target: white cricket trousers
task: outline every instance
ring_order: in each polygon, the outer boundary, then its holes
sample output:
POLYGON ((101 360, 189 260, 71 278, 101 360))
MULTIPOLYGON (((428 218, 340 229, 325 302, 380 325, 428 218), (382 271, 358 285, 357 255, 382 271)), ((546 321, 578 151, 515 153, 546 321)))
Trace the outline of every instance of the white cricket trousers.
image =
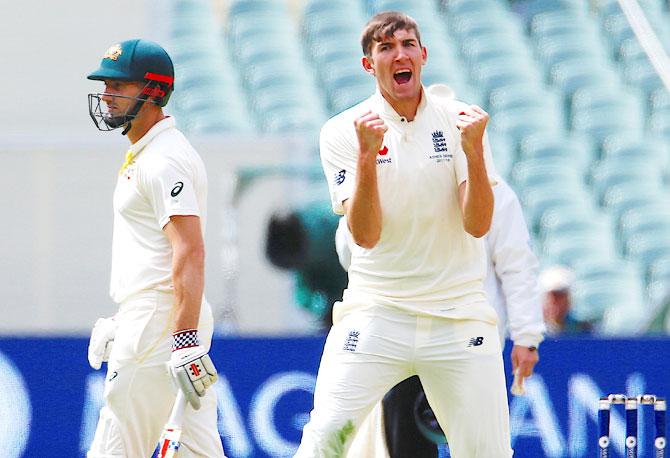
POLYGON ((358 427, 387 391, 401 381, 416 374, 420 377, 429 403, 433 408, 439 423, 449 440, 451 456, 455 458, 509 458, 513 454, 510 444, 509 414, 501 348, 496 324, 474 320, 460 320, 413 314, 391 307, 375 306, 366 309, 349 311, 333 325, 326 341, 317 379, 310 421, 306 424, 296 458, 333 458, 345 456, 358 427))
MULTIPOLYGON (((118 326, 109 361, 104 393, 105 404, 102 408, 92 445, 87 455, 88 458, 151 458, 176 397, 176 389, 171 382, 166 363, 170 360, 174 312, 173 307, 174 295, 152 291, 145 291, 123 302, 116 316, 118 326)), ((224 454, 217 426, 216 393, 210 388, 202 399, 201 409, 195 411, 190 405, 186 407, 179 457, 223 458, 224 454)), ((210 305, 203 299, 199 325, 199 337, 202 345, 210 347, 213 330, 213 319, 210 305)))

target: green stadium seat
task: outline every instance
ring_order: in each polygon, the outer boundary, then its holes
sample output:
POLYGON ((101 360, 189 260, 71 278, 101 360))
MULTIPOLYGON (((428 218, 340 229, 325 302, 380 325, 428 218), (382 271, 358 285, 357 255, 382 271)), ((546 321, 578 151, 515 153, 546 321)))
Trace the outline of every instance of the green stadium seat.
POLYGON ((652 65, 649 60, 645 59, 646 60, 641 60, 623 63, 623 73, 624 79, 628 84, 636 87, 648 93, 650 93, 663 88, 663 83, 655 68, 652 65))
POLYGON ((456 17, 465 16, 486 15, 487 13, 494 14, 498 14, 501 12, 506 11, 506 9, 502 2, 487 0, 446 0, 444 3, 448 14, 456 17))
POLYGON ((383 11, 401 11, 415 19, 422 29, 426 23, 426 29, 430 28, 430 23, 436 18, 439 13, 436 2, 420 2, 409 0, 368 0, 370 15, 383 11))
POLYGON ((563 35, 567 32, 572 31, 577 32, 591 26, 592 22, 588 15, 569 9, 559 9, 555 10, 549 10, 534 14, 531 19, 529 25, 530 34, 535 37, 558 35, 563 35))
POLYGON ((624 114, 626 118, 632 118, 634 122, 634 126, 641 127, 644 123, 644 119, 646 112, 645 102, 643 94, 629 88, 622 87, 621 85, 613 86, 600 85, 596 86, 590 86, 579 89, 575 92, 571 100, 571 115, 575 116, 579 113, 607 111, 624 114))
POLYGON ((647 319, 647 311, 643 303, 644 290, 637 277, 602 278, 585 280, 579 279, 575 282, 572 293, 573 301, 572 311, 576 319, 593 322, 600 322, 599 331, 606 334, 635 334, 641 332, 647 319), (629 317, 627 322, 621 319, 620 314, 634 314, 629 317))
POLYGON ((579 111, 572 113, 571 120, 571 127, 574 132, 581 133, 590 137, 598 144, 604 142, 608 136, 621 134, 622 132, 626 132, 630 135, 637 136, 644 128, 644 119, 638 116, 629 116, 629 114, 624 112, 611 111, 605 108, 583 111, 579 111))
POLYGON ((574 186, 570 187, 566 186, 558 193, 554 187, 544 186, 543 187, 527 188, 522 191, 520 196, 526 218, 534 232, 538 232, 542 216, 549 210, 559 207, 566 208, 571 206, 573 202, 588 199, 588 195, 582 187, 574 186))
POLYGON ((662 210, 658 213, 652 213, 655 206, 662 207, 663 201, 656 200, 624 212, 619 221, 619 236, 622 241, 625 251, 629 251, 629 245, 640 241, 639 239, 655 237, 648 234, 663 233, 670 238, 670 212, 666 209, 662 210))
POLYGON ((536 108, 529 108, 527 109, 498 113, 493 116, 490 125, 490 129, 504 135, 508 135, 516 141, 521 142, 526 136, 541 133, 548 135, 556 135, 565 132, 564 125, 564 121, 561 114, 536 108))
POLYGON ((228 23, 228 33, 226 35, 234 55, 237 55, 238 51, 243 45, 261 47, 260 43, 275 43, 276 48, 276 36, 291 36, 295 34, 295 29, 289 18, 279 19, 283 16, 276 14, 267 13, 257 16, 243 16, 239 18, 231 18, 231 22, 228 23))
POLYGON ((465 58, 468 63, 472 63, 481 62, 490 59, 496 59, 506 57, 512 58, 517 57, 527 57, 528 53, 526 49, 519 45, 518 41, 509 39, 509 37, 502 38, 506 41, 498 41, 494 37, 489 36, 485 37, 474 37, 460 44, 461 53, 465 58))
POLYGON ((598 199, 602 200, 604 194, 607 189, 614 185, 627 182, 632 183, 654 183, 661 184, 661 178, 659 169, 650 162, 636 157, 622 158, 615 157, 603 159, 596 164, 591 175, 591 181, 592 187, 598 199))
POLYGON ((575 265, 582 260, 597 257, 605 259, 609 259, 616 258, 617 254, 613 240, 605 234, 593 233, 588 233, 565 237, 561 237, 548 239, 543 242, 542 247, 542 255, 543 259, 555 264, 565 265, 571 267, 575 265))
POLYGON ((659 283, 664 285, 666 294, 670 292, 670 257, 663 257, 656 260, 650 265, 648 275, 649 273, 649 283, 659 283))
POLYGON ((628 38, 622 41, 617 51, 617 57, 621 62, 626 63, 643 61, 648 59, 647 55, 643 48, 640 44, 636 37, 631 37, 633 38, 628 38))
POLYGON ((529 0, 525 5, 526 10, 526 15, 532 19, 534 16, 551 12, 568 12, 572 15, 585 15, 588 10, 588 5, 580 0, 529 0))
POLYGON ((569 206, 557 207, 545 211, 538 226, 538 234, 542 240, 550 239, 560 237, 571 237, 579 234, 590 233, 596 233, 607 234, 612 233, 612 226, 610 218, 597 209, 591 208, 585 212, 583 207, 574 204, 569 206), (569 212, 576 209, 578 213, 570 215, 569 212))
POLYGON ((509 65, 506 63, 514 60, 510 57, 505 57, 498 59, 491 59, 473 66, 472 74, 475 80, 474 84, 487 94, 497 88, 511 85, 522 84, 529 86, 539 86, 543 84, 543 79, 537 68, 527 63, 522 65, 523 59, 516 60, 518 66, 509 65))
POLYGON ((520 36, 522 35, 523 31, 516 22, 508 20, 500 15, 477 15, 475 16, 462 16, 452 22, 452 28, 457 37, 462 40, 468 39, 479 35, 502 30, 520 36))
POLYGON ((361 69, 351 69, 349 71, 344 67, 332 68, 332 71, 325 72, 321 74, 322 81, 327 92, 348 87, 359 87, 363 86, 367 87, 370 95, 374 92, 375 84, 375 80, 361 69))
POLYGON ((517 188, 524 191, 532 188, 543 187, 558 189, 563 189, 568 187, 579 188, 584 187, 584 182, 580 173, 575 169, 571 168, 559 163, 547 163, 547 161, 540 159, 528 159, 519 161, 515 164, 512 170, 512 180, 517 188))
POLYGON ((651 113, 653 114, 661 112, 670 112, 670 91, 665 88, 661 88, 656 90, 652 93, 650 97, 651 107, 651 113))
POLYGON ((239 110, 223 110, 219 107, 213 108, 201 109, 193 112, 187 117, 183 119, 187 131, 197 133, 241 133, 246 134, 257 131, 249 120, 246 111, 239 110))
POLYGON ((309 0, 305 2, 304 11, 305 20, 311 20, 312 17, 319 18, 329 18, 334 17, 343 12, 345 12, 352 20, 357 17, 363 18, 365 14, 362 4, 359 0, 309 0))
POLYGON ((374 82, 367 81, 363 81, 332 88, 329 92, 329 98, 330 114, 334 115, 341 112, 366 99, 371 96, 374 90, 374 82))
POLYGON ((264 116, 262 122, 265 132, 285 135, 290 136, 302 133, 317 135, 323 123, 322 120, 316 119, 308 112, 302 110, 294 111, 282 111, 284 110, 271 113, 264 116))
POLYGON ((593 65, 603 66, 608 65, 607 58, 599 47, 592 45, 585 45, 585 43, 592 43, 588 37, 577 37, 573 36, 571 40, 567 41, 561 37, 554 37, 539 40, 536 49, 542 63, 547 73, 550 74, 552 68, 561 63, 572 61, 582 61, 586 60, 591 61, 593 65))
POLYGON ((537 233, 543 240, 558 236, 582 232, 590 230, 598 230, 609 229, 602 231, 607 233, 611 232, 611 225, 610 221, 606 215, 587 200, 573 201, 570 205, 548 209, 541 217, 537 233))
POLYGON ((650 120, 650 128, 651 132, 655 134, 664 138, 666 142, 670 141, 670 111, 660 111, 652 114, 650 120))
POLYGON ((492 90, 489 97, 489 105, 490 113, 534 107, 543 108, 549 111, 562 111, 562 103, 560 95, 550 89, 540 84, 530 86, 526 84, 516 83, 499 87, 492 90))
POLYGON ((662 189, 658 183, 652 182, 648 183, 644 182, 632 181, 634 182, 625 182, 612 185, 604 190, 602 202, 605 208, 617 222, 629 210, 648 203, 657 202, 664 198, 662 189))
POLYGON ((664 138, 647 134, 636 136, 624 135, 609 136, 603 144, 602 151, 603 158, 615 158, 613 157, 627 158, 633 156, 637 156, 649 161, 660 168, 666 168, 670 162, 670 146, 664 138))
POLYGON ((653 310, 644 303, 645 291, 641 288, 630 289, 612 290, 617 296, 613 298, 604 287, 601 294, 614 300, 606 309, 599 327, 599 333, 605 335, 622 337, 629 336, 638 336, 644 333, 648 327, 652 319, 652 314, 653 310))
POLYGON ((489 134, 488 139, 491 147, 494 163, 497 173, 507 181, 516 158, 516 151, 514 142, 509 138, 503 135, 489 134))
POLYGON ((640 264, 646 272, 655 261, 670 256, 670 232, 664 228, 658 231, 649 232, 642 234, 636 234, 630 237, 625 247, 625 253, 627 258, 640 263, 640 264))
POLYGON ((583 87, 589 86, 610 85, 616 85, 621 83, 614 70, 608 67, 598 66, 593 67, 593 62, 589 59, 580 59, 560 62, 554 65, 550 70, 550 79, 566 97, 571 97, 574 92, 583 87))
POLYGON ((580 173, 584 173, 595 158, 596 153, 590 141, 587 137, 580 136, 576 134, 567 135, 561 134, 548 135, 540 133, 526 136, 520 144, 520 159, 535 159, 544 161, 547 163, 556 163, 566 165, 576 170, 580 173))
MULTIPOLYGON (((599 11, 603 16, 616 15, 621 15, 623 13, 617 0, 599 0, 598 5, 599 11)), ((651 15, 660 13, 665 9, 664 0, 637 0, 644 12, 651 15)))
POLYGON ((575 277, 583 281, 589 282, 594 280, 611 281, 620 284, 625 284, 632 278, 637 280, 643 277, 642 273, 636 263, 619 258, 612 258, 608 259, 598 258, 589 259, 587 258, 580 261, 573 266, 575 277))
POLYGON ((230 5, 228 12, 229 17, 234 17, 246 15, 251 16, 266 12, 270 12, 284 14, 285 10, 285 6, 282 2, 278 2, 271 0, 234 0, 230 5))

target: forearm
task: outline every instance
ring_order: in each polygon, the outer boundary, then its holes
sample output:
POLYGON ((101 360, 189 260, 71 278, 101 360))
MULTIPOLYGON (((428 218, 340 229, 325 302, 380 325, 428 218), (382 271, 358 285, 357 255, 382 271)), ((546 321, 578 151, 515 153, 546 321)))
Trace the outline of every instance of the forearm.
POLYGON ((365 248, 373 248, 380 238, 382 221, 380 200, 378 190, 376 167, 376 163, 359 157, 354 194, 345 204, 349 229, 356 244, 365 248))
POLYGON ((188 329, 196 329, 198 325, 201 306, 204 288, 204 249, 200 247, 188 247, 176 248, 173 254, 173 274, 172 274, 174 289, 176 314, 175 312, 175 330, 188 329))
POLYGON ((493 213, 494 199, 493 193, 484 162, 483 155, 476 157, 468 157, 468 178, 465 184, 465 189, 463 203, 463 220, 465 231, 475 237, 482 237, 487 233, 490 227, 493 213))

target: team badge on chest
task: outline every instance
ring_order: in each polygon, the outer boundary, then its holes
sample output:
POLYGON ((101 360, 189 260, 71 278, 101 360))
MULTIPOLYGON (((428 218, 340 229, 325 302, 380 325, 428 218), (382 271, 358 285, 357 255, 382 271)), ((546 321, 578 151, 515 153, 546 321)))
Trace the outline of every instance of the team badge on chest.
POLYGON ((432 138, 433 148, 434 151, 429 155, 429 159, 436 163, 445 162, 450 162, 454 156, 448 152, 447 142, 442 130, 436 130, 431 134, 432 138))

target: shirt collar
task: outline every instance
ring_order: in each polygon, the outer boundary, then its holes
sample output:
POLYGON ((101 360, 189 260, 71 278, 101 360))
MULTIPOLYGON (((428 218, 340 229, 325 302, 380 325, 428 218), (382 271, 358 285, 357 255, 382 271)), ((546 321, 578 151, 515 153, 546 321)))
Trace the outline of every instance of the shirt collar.
MULTIPOLYGON (((406 119, 398 114, 388 101, 384 98, 377 86, 374 96, 377 108, 378 108, 379 114, 386 118, 399 122, 403 121, 406 119)), ((424 110, 427 104, 428 93, 422 84, 422 96, 414 120, 415 121, 424 110)))
POLYGON ((132 152, 133 156, 137 156, 154 138, 164 131, 171 128, 175 127, 176 122, 173 116, 168 116, 162 120, 158 122, 147 131, 144 136, 135 143, 129 148, 129 152, 132 152))

